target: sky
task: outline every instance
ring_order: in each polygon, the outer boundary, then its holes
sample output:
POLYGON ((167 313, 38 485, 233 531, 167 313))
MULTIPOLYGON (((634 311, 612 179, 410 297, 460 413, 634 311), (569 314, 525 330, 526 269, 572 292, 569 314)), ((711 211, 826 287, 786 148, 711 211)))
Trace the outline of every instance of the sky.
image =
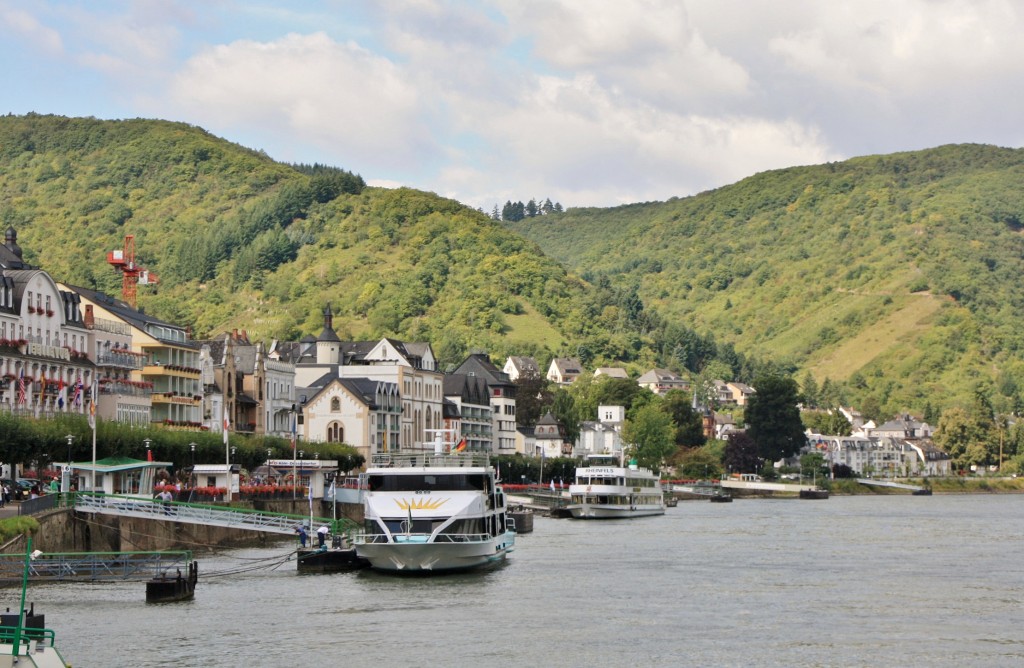
POLYGON ((606 206, 683 197, 738 181, 759 171, 959 143, 983 143, 1015 148, 1024 145, 1024 5, 1020 0, 552 0, 305 0, 157 0, 113 1, 0 0, 0 113, 35 113, 108 119, 153 118, 185 122, 284 162, 328 164, 358 173, 371 185, 412 187, 437 193, 488 212, 507 201, 551 200, 567 207, 606 206))

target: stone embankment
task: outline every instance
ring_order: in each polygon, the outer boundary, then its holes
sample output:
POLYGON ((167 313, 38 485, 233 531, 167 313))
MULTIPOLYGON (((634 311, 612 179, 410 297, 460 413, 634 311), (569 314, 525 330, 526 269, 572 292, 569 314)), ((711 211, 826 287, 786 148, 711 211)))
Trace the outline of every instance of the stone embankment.
MULTIPOLYGON (((192 550, 198 553, 208 550, 225 547, 260 546, 289 539, 279 534, 149 519, 112 516, 76 512, 70 509, 54 509, 35 515, 41 527, 33 539, 33 548, 46 552, 113 552, 175 550, 192 550)), ((233 503, 232 506, 308 517, 309 505, 306 499, 293 500, 273 500, 233 503)), ((338 503, 338 518, 346 518, 362 523, 362 506, 338 503)), ((314 514, 318 517, 333 517, 330 504, 322 504, 320 508, 314 505, 314 514)), ((22 550, 21 541, 14 541, 1 551, 10 553, 22 550)))

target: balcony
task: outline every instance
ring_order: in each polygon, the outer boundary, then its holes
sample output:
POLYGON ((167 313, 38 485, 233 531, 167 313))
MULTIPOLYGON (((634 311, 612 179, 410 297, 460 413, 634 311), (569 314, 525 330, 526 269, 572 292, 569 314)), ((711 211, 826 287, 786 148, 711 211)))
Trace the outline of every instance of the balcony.
POLYGON ((179 393, 169 392, 153 392, 151 396, 151 400, 153 404, 163 403, 164 404, 174 404, 190 406, 199 406, 201 399, 201 395, 183 395, 179 393))
POLYGON ((144 376, 173 376, 198 380, 201 375, 200 369, 196 368, 177 365, 150 364, 145 366, 141 369, 144 376))
POLYGON ((96 362, 97 366, 110 366, 133 370, 141 369, 145 366, 144 355, 127 351, 106 351, 97 355, 96 362))
POLYGON ((152 391, 152 383, 141 381, 136 381, 117 379, 100 379, 99 384, 99 391, 101 395, 121 395, 147 397, 151 395, 152 391))

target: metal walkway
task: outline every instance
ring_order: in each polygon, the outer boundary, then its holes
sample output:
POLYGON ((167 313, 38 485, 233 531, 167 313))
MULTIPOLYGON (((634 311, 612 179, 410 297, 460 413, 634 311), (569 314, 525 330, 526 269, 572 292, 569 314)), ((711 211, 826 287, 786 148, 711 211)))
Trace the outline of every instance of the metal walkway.
POLYGON ((858 478, 857 482, 868 486, 872 486, 893 488, 914 491, 922 491, 926 489, 925 487, 896 482, 862 478, 858 478))
POLYGON ((719 496, 723 494, 723 490, 721 484, 706 482, 689 484, 672 484, 670 489, 666 491, 684 493, 702 496, 719 496))
MULTIPOLYGON (((294 535, 296 526, 301 525, 309 528, 310 516, 266 512, 248 509, 177 502, 168 502, 124 496, 81 493, 74 496, 73 509, 80 512, 94 513, 214 526, 288 535, 294 535)), ((313 525, 327 525, 333 534, 348 532, 358 528, 355 523, 348 519, 333 520, 329 518, 313 517, 313 525)))
MULTIPOLYGON (((186 574, 193 557, 191 551, 164 551, 156 552, 39 553, 29 560, 29 579, 33 581, 59 581, 72 580, 87 581, 120 580, 146 581, 164 576, 172 576, 179 572, 186 574)), ((17 554, 0 554, 0 583, 21 583, 25 564, 25 556, 17 554)))

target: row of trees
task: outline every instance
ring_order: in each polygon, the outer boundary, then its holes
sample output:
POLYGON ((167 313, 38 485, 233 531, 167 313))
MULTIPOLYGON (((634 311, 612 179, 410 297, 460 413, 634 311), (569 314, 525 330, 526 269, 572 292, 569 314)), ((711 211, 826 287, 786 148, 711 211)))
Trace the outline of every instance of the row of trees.
POLYGON ((529 218, 563 212, 564 210, 561 204, 557 202, 553 202, 548 198, 538 205, 537 200, 531 199, 525 204, 521 201, 514 202, 506 201, 500 212, 496 204, 492 210, 491 219, 496 221, 517 222, 529 218))
MULTIPOLYGON (((0 431, 4 441, 3 463, 47 469, 53 462, 68 459, 78 462, 92 461, 92 430, 83 416, 66 415, 44 420, 28 419, 0 412, 0 431)), ((147 457, 146 440, 154 460, 172 462, 175 470, 197 463, 222 463, 227 455, 222 435, 208 432, 187 432, 156 428, 144 428, 102 420, 97 423, 96 442, 96 458, 123 457, 142 459, 147 457)), ((232 462, 250 470, 265 463, 268 458, 291 459, 293 452, 290 440, 273 436, 240 435, 231 433, 228 446, 233 449, 232 462)), ((334 443, 299 444, 311 456, 313 446, 321 459, 336 459, 344 472, 363 466, 364 458, 351 446, 334 443)))

